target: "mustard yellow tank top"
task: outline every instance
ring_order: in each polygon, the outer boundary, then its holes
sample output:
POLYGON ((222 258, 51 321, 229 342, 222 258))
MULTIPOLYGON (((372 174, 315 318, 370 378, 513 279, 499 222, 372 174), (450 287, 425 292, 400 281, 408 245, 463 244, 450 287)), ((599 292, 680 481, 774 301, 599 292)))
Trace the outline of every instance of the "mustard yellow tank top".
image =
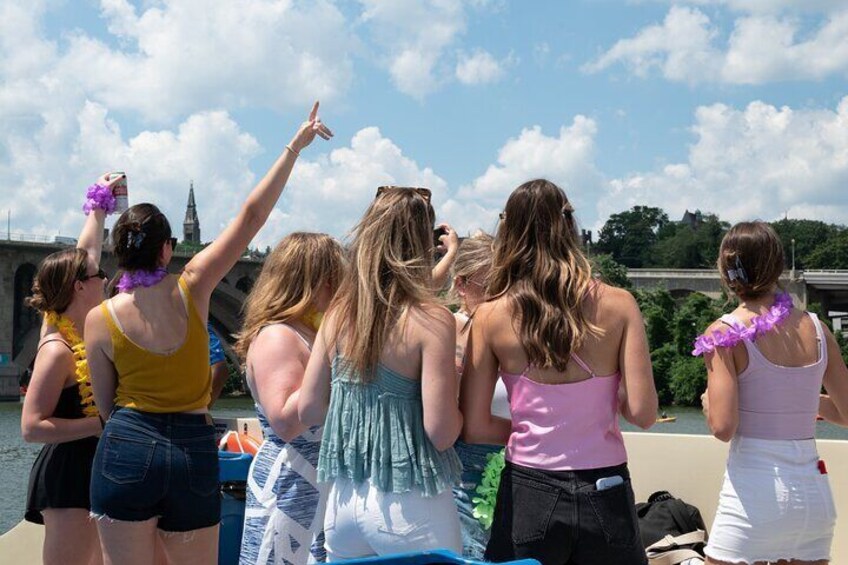
POLYGON ((185 281, 180 277, 177 282, 187 311, 187 333, 183 344, 173 352, 165 354, 153 352, 139 346, 125 335, 107 300, 100 305, 109 328, 113 350, 113 361, 118 374, 115 405, 155 413, 172 413, 192 411, 207 407, 210 401, 211 387, 209 356, 209 339, 206 326, 200 319, 185 281))

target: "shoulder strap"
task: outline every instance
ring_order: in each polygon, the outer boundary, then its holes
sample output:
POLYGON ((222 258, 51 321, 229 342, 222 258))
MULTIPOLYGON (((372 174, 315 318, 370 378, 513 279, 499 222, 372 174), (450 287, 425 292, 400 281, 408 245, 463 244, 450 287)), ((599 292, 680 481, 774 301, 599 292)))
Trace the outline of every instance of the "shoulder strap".
POLYGON ((703 560, 703 556, 699 553, 691 549, 681 547, 681 546, 702 544, 706 542, 706 532, 701 529, 677 536, 672 536, 668 535, 646 548, 646 552, 649 560, 649 565, 676 565, 688 559, 696 558, 703 560))
POLYGON ((827 355, 827 346, 822 327, 822 322, 814 312, 807 312, 813 322, 816 332, 816 337, 819 347, 819 359, 818 363, 821 363, 826 366, 828 362, 827 355))
POLYGON ((189 290, 187 284, 182 276, 179 276, 178 281, 178 286, 180 294, 187 316, 191 315, 190 314, 191 307, 193 307, 193 301, 189 290))
POLYGON ((105 308, 106 310, 105 315, 107 322, 110 326, 114 326, 119 332, 123 333, 124 331, 122 326, 116 314, 113 303, 111 299, 104 301, 105 308))
POLYGON ((37 350, 39 350, 48 343, 53 342, 59 342, 66 346, 73 354, 73 350, 69 343, 63 338, 58 336, 55 336, 45 339, 38 344, 37 350))
POLYGON ((593 378, 597 375, 576 353, 571 353, 571 359, 575 361, 575 363, 579 366, 593 378))
POLYGON ((718 320, 730 326, 735 325, 744 325, 736 316, 731 313, 729 313, 721 316, 718 320))
POLYGON ((259 332, 266 328, 271 326, 278 325, 286 328, 295 334, 303 343, 311 353, 312 347, 307 339, 296 329, 292 326, 284 322, 276 322, 274 323, 266 324, 259 329, 259 332))

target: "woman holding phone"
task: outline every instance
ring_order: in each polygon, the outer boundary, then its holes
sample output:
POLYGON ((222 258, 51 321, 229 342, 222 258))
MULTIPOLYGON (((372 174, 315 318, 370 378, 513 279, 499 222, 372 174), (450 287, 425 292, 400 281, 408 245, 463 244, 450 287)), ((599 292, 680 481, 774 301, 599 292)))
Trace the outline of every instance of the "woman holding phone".
POLYGON ((572 562, 603 565, 633 565, 647 563, 639 536, 625 448, 618 424, 619 414, 644 429, 654 423, 657 403, 643 319, 631 293, 595 281, 581 247, 573 207, 562 190, 549 181, 539 179, 520 185, 509 197, 498 228, 486 302, 477 307, 466 352, 466 363, 461 383, 461 406, 464 417, 463 438, 467 443, 506 444, 506 466, 502 473, 491 534, 484 558, 497 562, 532 557, 546 565, 572 562), (498 378, 508 388, 511 421, 491 414, 491 406, 498 378))
POLYGON ((115 208, 112 188, 122 177, 110 181, 106 173, 89 190, 85 209, 87 216, 76 247, 52 253, 43 260, 38 270, 28 304, 45 316, 33 372, 22 409, 21 430, 25 441, 45 444, 32 467, 27 497, 26 521, 46 525, 42 556, 45 564, 73 563, 88 564, 101 562, 100 546, 95 523, 90 517, 89 488, 91 469, 101 425, 92 396, 83 338, 85 316, 102 301, 106 276, 100 268, 105 216, 115 208))
POLYGON ((166 218, 153 204, 138 204, 121 215, 112 233, 119 267, 125 271, 117 287, 122 292, 91 312, 86 321, 86 339, 95 397, 106 423, 97 451, 91 481, 91 511, 97 518, 105 562, 129 565, 153 563, 158 530, 168 560, 173 563, 216 563, 220 501, 218 489, 218 460, 215 432, 208 411, 211 384, 210 380, 207 323, 211 294, 265 222, 283 190, 298 156, 318 135, 328 140, 332 133, 319 121, 317 101, 308 117, 260 183, 252 191, 236 217, 213 242, 192 258, 180 276, 168 275, 166 268, 174 253, 175 241, 166 218))

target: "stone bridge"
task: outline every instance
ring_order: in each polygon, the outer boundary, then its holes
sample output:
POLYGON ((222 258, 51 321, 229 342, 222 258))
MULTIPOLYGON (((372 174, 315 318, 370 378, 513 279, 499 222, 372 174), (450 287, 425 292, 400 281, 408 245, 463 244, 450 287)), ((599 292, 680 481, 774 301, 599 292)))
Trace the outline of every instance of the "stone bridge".
MULTIPOLYGON (((34 358, 39 336, 40 319, 36 312, 25 305, 24 300, 30 293, 33 280, 39 264, 50 253, 67 248, 67 245, 45 242, 5 240, 0 242, 0 375, 18 374, 30 366, 34 358)), ((210 321, 225 341, 224 346, 229 356, 235 359, 228 342, 232 342, 230 335, 238 330, 241 305, 262 267, 262 260, 244 257, 232 269, 214 291, 210 306, 210 321)), ((174 273, 181 271, 193 254, 178 252, 174 255, 169 270, 174 273)), ((111 275, 117 271, 115 257, 108 251, 104 249, 102 267, 111 275)), ((9 379, 2 379, 0 386, 0 397, 17 395, 17 380, 12 388, 9 379)))

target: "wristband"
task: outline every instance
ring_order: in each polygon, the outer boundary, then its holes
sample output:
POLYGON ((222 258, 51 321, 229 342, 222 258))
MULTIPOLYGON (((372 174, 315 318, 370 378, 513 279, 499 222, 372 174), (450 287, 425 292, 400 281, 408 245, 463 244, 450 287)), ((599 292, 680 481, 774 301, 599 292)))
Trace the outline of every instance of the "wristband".
POLYGON ((286 145, 285 148, 291 152, 297 157, 299 157, 299 152, 297 151, 289 145, 286 145))
POLYGON ((83 211, 88 216, 92 210, 99 209, 103 210, 107 215, 115 211, 116 205, 116 199, 111 190, 108 186, 100 184, 94 184, 88 187, 86 195, 86 200, 83 206, 83 211))

